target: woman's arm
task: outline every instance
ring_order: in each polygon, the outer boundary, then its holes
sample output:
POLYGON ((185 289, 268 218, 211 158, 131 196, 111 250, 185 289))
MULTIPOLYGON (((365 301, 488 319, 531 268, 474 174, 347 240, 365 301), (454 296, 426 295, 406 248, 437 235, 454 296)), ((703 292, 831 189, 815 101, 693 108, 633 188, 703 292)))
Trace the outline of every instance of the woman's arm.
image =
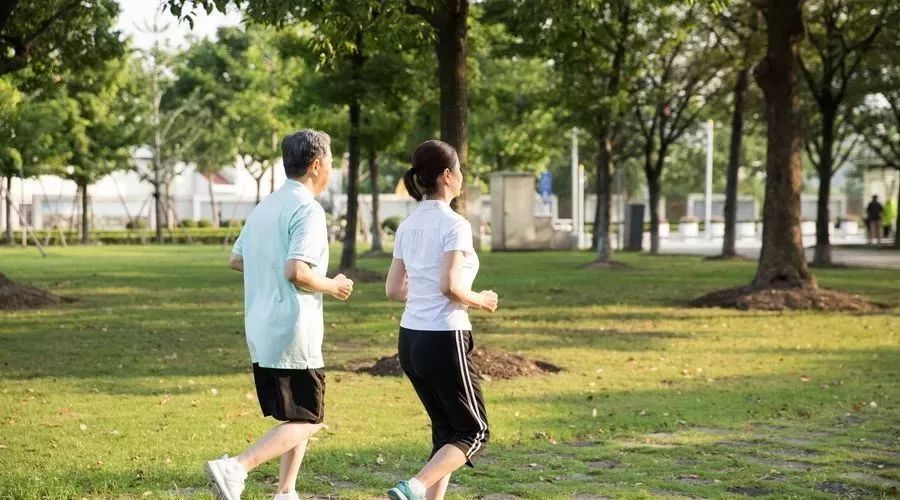
POLYGON ((391 265, 385 284, 385 292, 389 300, 405 302, 408 294, 408 286, 407 273, 403 259, 393 258, 391 265))
POLYGON ((463 286, 462 275, 465 256, 463 251, 454 250, 444 253, 440 279, 440 285, 442 293, 451 300, 465 306, 488 310, 493 313, 496 309, 498 300, 496 294, 491 290, 475 292, 468 287, 463 286))

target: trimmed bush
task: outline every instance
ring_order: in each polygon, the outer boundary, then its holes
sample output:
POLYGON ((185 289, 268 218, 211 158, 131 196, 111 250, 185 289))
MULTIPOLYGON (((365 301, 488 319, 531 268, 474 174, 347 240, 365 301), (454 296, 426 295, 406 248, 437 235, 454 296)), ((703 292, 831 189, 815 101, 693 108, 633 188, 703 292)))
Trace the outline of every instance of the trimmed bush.
POLYGON ((398 216, 387 217, 382 223, 381 226, 383 230, 389 234, 395 234, 401 220, 402 219, 398 216))
POLYGON ((213 227, 212 221, 208 219, 201 219, 197 221, 196 222, 196 227, 201 228, 209 228, 213 227))

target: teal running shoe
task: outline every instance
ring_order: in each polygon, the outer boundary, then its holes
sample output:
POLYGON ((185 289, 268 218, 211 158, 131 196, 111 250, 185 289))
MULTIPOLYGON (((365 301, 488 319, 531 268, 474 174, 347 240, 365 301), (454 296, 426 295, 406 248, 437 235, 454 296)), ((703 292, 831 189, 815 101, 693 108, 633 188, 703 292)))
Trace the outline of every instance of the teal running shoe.
POLYGON ((387 495, 392 500, 424 500, 424 495, 419 495, 414 492, 410 486, 408 481, 405 480, 398 482, 396 486, 388 490, 387 495))

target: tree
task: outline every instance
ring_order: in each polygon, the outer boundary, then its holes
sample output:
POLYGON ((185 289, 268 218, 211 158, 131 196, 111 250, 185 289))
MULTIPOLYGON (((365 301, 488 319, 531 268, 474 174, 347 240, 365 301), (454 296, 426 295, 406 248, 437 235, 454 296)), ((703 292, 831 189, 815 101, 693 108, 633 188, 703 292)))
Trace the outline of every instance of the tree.
MULTIPOLYGON (((598 197, 594 228, 597 264, 608 264, 611 257, 611 247, 609 238, 611 205, 612 164, 616 134, 620 130, 627 99, 627 90, 631 87, 636 63, 635 31, 636 13, 644 7, 635 8, 636 1, 621 0, 613 2, 580 2, 569 4, 549 2, 494 1, 487 5, 488 18, 498 18, 506 24, 518 43, 520 52, 528 56, 539 55, 553 63, 553 89, 546 89, 545 93, 558 95, 556 104, 562 108, 571 122, 587 130, 596 148, 596 188, 598 197)), ((528 62, 515 60, 515 66, 520 67, 528 62)))
POLYGON ((798 110, 797 87, 797 57, 798 45, 804 37, 803 0, 767 0, 762 7, 766 22, 767 42, 766 55, 754 69, 754 76, 765 95, 767 128, 766 181, 763 223, 762 248, 753 285, 757 288, 790 287, 816 287, 816 280, 807 265, 803 250, 800 226, 800 196, 802 189, 802 126, 798 110))
MULTIPOLYGON (((381 37, 402 35, 423 41, 421 26, 407 23, 401 16, 405 13, 426 24, 434 35, 439 74, 441 139, 454 146, 458 153, 463 174, 467 173, 468 157, 468 108, 467 43, 469 0, 446 0, 423 6, 413 0, 372 0, 357 2, 294 0, 288 2, 276 0, 255 0, 244 2, 229 0, 165 0, 174 15, 192 24, 196 6, 209 11, 215 8, 223 12, 232 2, 242 8, 250 18, 272 25, 279 26, 305 20, 315 25, 323 47, 328 49, 323 58, 344 52, 348 63, 355 65, 357 74, 367 58, 365 50, 374 49, 378 44, 366 43, 365 38, 382 25, 393 28, 402 23, 405 30, 389 29, 381 32, 381 37), (328 25, 335 27, 329 33, 328 25)), ((348 144, 351 169, 358 171, 358 150, 357 127, 351 127, 348 144)), ((349 243, 342 254, 342 264, 350 264, 349 243)), ((360 116, 359 110, 350 104, 349 114, 352 121, 360 116)), ((457 211, 465 212, 465 200, 462 195, 457 201, 457 211)), ((348 200, 352 199, 358 187, 348 185, 348 200)), ((403 49, 403 44, 391 43, 393 49, 403 49)))
MULTIPOLYGON (((140 114, 142 118, 141 139, 151 152, 150 162, 146 165, 137 164, 132 167, 142 180, 151 184, 153 191, 155 220, 155 242, 163 243, 163 227, 173 224, 172 202, 170 194, 170 184, 183 170, 186 165, 185 161, 197 142, 204 133, 203 125, 209 121, 210 111, 201 105, 205 98, 198 93, 184 95, 173 88, 172 55, 157 43, 146 54, 147 61, 145 67, 136 68, 135 73, 141 82, 141 105, 140 114)), ((148 30, 160 34, 165 28, 155 25, 148 30)))
POLYGON ((72 103, 58 92, 34 92, 29 95, 25 95, 17 90, 7 78, 0 78, 0 167, 0 176, 6 177, 5 198, 5 239, 12 244, 12 217, 14 211, 10 194, 12 177, 20 177, 22 180, 47 173, 59 172, 69 156, 65 146, 65 137, 66 131, 57 117, 67 114, 72 103))
POLYGON ((0 75, 12 73, 31 66, 35 77, 41 79, 46 75, 58 73, 62 68, 96 64, 121 53, 120 33, 113 29, 119 10, 118 3, 113 0, 6 0, 0 6, 0 75))
POLYGON ((810 3, 808 21, 809 49, 798 52, 798 67, 818 109, 819 132, 805 141, 810 160, 816 169, 819 179, 816 226, 816 243, 813 264, 821 266, 832 265, 829 232, 830 221, 829 210, 831 179, 852 152, 853 147, 840 149, 846 141, 842 140, 850 128, 843 118, 848 114, 843 112, 853 91, 854 82, 860 74, 860 66, 878 36, 888 24, 900 22, 899 10, 895 2, 879 0, 850 1, 846 0, 823 0, 810 3))
MULTIPOLYGON (((851 123, 856 133, 863 138, 868 150, 875 161, 884 167, 896 169, 900 173, 900 72, 897 65, 887 71, 882 91, 870 94, 854 112, 851 123)), ((900 249, 900 239, 895 232, 894 247, 900 249)), ((896 227, 900 232, 900 210, 898 210, 896 227)), ((896 207, 900 207, 900 195, 899 193, 896 207)))
POLYGON ((724 210, 725 227, 722 250, 722 257, 735 257, 738 184, 740 165, 742 160, 745 116, 749 86, 750 73, 753 63, 759 56, 760 42, 760 32, 758 24, 759 12, 750 5, 738 4, 731 9, 723 11, 716 19, 717 25, 721 25, 723 29, 719 35, 720 45, 730 59, 736 62, 732 68, 734 83, 732 91, 732 106, 730 140, 728 155, 727 175, 724 210))
MULTIPOLYGON (((468 97, 467 54, 469 6, 469 0, 445 0, 433 3, 428 7, 424 7, 411 0, 405 0, 406 11, 424 20, 434 31, 436 40, 435 47, 437 56, 440 93, 440 121, 441 139, 454 147, 458 154, 462 172, 465 179, 468 165, 468 97)), ((465 214, 465 196, 456 199, 457 211, 465 214)))
POLYGON ((187 155, 195 165, 196 172, 206 178, 211 205, 211 216, 214 226, 218 227, 221 223, 214 187, 214 179, 224 166, 232 165, 237 155, 236 144, 229 129, 228 108, 233 99, 236 89, 244 85, 240 73, 235 73, 237 68, 232 59, 232 52, 246 46, 246 35, 234 28, 227 27, 219 30, 216 42, 206 39, 197 41, 177 57, 175 68, 176 78, 170 90, 173 99, 189 99, 197 97, 203 115, 207 120, 198 127, 199 135, 187 155))
POLYGON ((700 27, 692 8, 663 6, 643 11, 648 17, 642 35, 646 41, 643 71, 634 89, 634 121, 643 144, 644 169, 649 197, 651 246, 650 254, 659 253, 659 203, 661 195, 661 180, 669 147, 696 123, 706 104, 720 88, 719 65, 707 32, 700 27))
POLYGON ((65 120, 65 126, 69 130, 71 156, 67 176, 77 184, 81 197, 82 205, 81 242, 88 243, 90 226, 88 187, 113 171, 129 167, 134 147, 140 143, 143 124, 140 120, 142 99, 140 95, 143 90, 138 80, 132 77, 140 71, 138 61, 125 57, 107 60, 98 66, 70 70, 61 77, 66 94, 77 103, 65 120))

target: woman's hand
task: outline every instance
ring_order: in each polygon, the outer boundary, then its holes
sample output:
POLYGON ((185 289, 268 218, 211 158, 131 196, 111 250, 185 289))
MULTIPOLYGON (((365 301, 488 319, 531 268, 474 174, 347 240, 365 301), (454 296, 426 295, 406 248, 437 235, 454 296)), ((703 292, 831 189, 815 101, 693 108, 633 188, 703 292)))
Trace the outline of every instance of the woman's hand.
POLYGON ((479 292, 480 302, 481 300, 480 308, 492 313, 497 309, 498 305, 498 295, 492 290, 486 290, 479 292))

